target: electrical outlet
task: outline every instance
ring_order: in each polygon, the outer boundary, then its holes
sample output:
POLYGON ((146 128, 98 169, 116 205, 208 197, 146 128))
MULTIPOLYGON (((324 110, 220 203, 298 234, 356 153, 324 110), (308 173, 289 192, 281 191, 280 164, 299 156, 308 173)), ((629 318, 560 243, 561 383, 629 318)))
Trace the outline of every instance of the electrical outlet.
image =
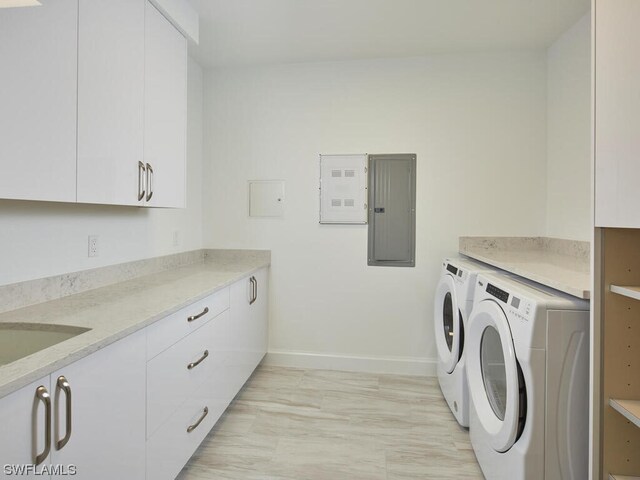
POLYGON ((180 244, 180 233, 178 230, 174 230, 176 231, 173 231, 173 245, 174 247, 178 247, 180 244))
POLYGON ((88 257, 98 257, 99 255, 99 237, 96 235, 90 235, 88 238, 88 257))

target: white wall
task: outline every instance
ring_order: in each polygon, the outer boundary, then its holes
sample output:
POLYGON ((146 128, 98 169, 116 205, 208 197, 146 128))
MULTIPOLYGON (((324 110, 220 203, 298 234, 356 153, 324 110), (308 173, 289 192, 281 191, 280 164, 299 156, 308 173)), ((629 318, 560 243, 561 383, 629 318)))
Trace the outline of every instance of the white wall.
POLYGON ((184 210, 150 209, 0 200, 0 285, 161 255, 202 248, 202 70, 194 60, 190 59, 188 74, 188 208, 184 210), (87 258, 87 237, 94 234, 99 236, 100 255, 96 258, 87 258), (173 246, 173 230, 180 231, 180 244, 177 248, 173 246))
POLYGON ((591 24, 590 15, 587 14, 548 49, 547 144, 547 236, 589 241, 592 235, 590 162, 591 140, 591 70, 591 24))
POLYGON ((205 76, 205 243, 207 247, 272 249, 272 272, 270 316, 270 350, 278 352, 305 352, 378 358, 435 359, 431 302, 442 257, 456 252, 459 235, 537 235, 545 231, 546 175, 546 52, 524 52, 504 54, 445 55, 426 58, 308 64, 208 71, 205 76), (410 152, 418 155, 417 222, 417 268, 366 267, 367 226, 330 226, 318 224, 318 154, 323 153, 367 153, 410 152), (250 219, 247 215, 247 184, 248 179, 284 179, 286 183, 286 213, 283 219, 250 219))

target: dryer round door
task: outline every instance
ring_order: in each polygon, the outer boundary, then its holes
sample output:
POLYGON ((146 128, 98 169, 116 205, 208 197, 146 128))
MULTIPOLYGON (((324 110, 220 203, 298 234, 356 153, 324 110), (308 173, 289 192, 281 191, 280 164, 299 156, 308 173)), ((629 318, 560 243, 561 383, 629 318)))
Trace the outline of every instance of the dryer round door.
POLYGON ((524 420, 523 413, 527 397, 521 398, 523 382, 517 361, 510 327, 504 311, 497 303, 491 300, 483 300, 475 306, 468 322, 467 361, 468 380, 470 395, 480 423, 490 438, 490 444, 497 452, 505 452, 511 448, 521 434, 524 420))
POLYGON ((434 312, 435 338, 440 362, 443 364, 447 373, 452 373, 459 360, 462 346, 462 315, 460 311, 456 292, 455 283, 450 275, 444 275, 441 279, 436 290, 434 312))

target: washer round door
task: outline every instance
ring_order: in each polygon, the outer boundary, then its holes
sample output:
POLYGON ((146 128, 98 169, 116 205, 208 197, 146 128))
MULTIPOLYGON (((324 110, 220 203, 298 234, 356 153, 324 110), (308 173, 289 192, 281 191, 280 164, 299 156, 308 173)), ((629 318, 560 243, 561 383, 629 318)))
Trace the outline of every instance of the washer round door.
POLYGON ((447 373, 452 373, 461 356, 463 328, 463 321, 457 298, 454 279, 449 275, 444 275, 441 279, 436 290, 435 298, 434 313, 435 337, 440 362, 443 364, 447 373))
POLYGON ((468 322, 467 369, 470 395, 480 423, 489 436, 492 448, 499 452, 507 452, 517 440, 523 429, 526 410, 526 394, 522 377, 515 353, 511 330, 504 311, 494 300, 483 300, 475 306, 468 322))

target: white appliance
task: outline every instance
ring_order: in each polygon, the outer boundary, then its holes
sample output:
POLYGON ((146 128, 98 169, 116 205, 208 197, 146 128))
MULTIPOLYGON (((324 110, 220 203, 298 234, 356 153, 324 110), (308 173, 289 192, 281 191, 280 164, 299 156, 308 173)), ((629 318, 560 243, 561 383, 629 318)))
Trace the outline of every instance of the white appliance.
POLYGON ((589 375, 589 303, 533 283, 482 273, 477 279, 473 311, 468 323, 467 359, 470 400, 470 437, 478 461, 487 480, 583 480, 588 478, 589 375))
POLYGON ((469 418, 468 409, 469 399, 467 383, 464 348, 466 324, 473 304, 476 276, 481 272, 490 272, 494 270, 487 266, 470 260, 460 258, 452 259, 444 258, 441 275, 435 294, 434 309, 434 316, 435 336, 438 354, 438 360, 437 369, 439 382, 443 395, 459 424, 465 427, 469 427, 469 418))

